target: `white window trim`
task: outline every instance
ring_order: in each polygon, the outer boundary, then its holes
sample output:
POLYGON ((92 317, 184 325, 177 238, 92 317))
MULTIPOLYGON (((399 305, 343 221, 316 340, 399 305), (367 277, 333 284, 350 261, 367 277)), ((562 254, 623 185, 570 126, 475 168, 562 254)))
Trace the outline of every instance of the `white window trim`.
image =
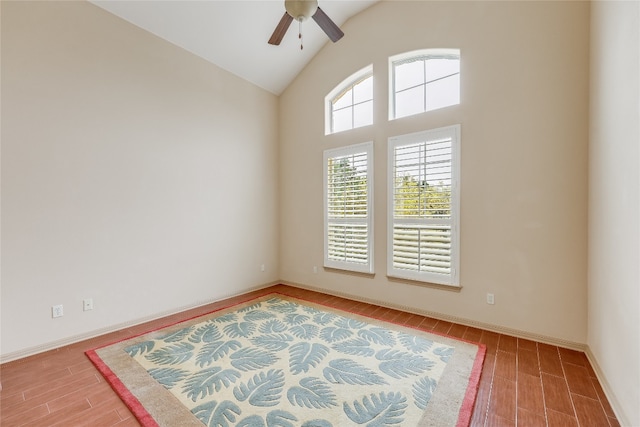
POLYGON ((388 139, 388 193, 387 256, 387 276, 397 278, 456 287, 460 286, 459 276, 460 266, 460 128, 458 124, 451 126, 393 137, 388 139), (451 274, 447 275, 399 269, 394 268, 393 252, 394 217, 394 167, 395 155, 394 151, 396 146, 407 145, 433 139, 438 139, 444 136, 452 138, 451 214, 451 274))
POLYGON ((388 114, 389 121, 413 116, 405 116, 398 118, 395 117, 395 66, 409 60, 416 59, 441 58, 454 56, 461 59, 460 50, 458 49, 451 49, 439 48, 437 49, 423 49, 406 52, 389 57, 388 65, 389 69, 388 74, 389 78, 388 91, 389 89, 388 104, 389 109, 388 114))
POLYGON ((346 129, 335 133, 332 129, 332 102, 334 98, 346 89, 359 81, 369 77, 369 76, 373 77, 373 65, 371 64, 359 70, 354 73, 340 83, 330 92, 325 97, 324 103, 325 107, 325 135, 328 135, 353 129, 346 129))
MULTIPOLYGON (((374 143, 372 141, 334 149, 328 149, 324 151, 323 160, 323 182, 324 214, 324 267, 370 274, 374 274, 374 245, 373 196, 374 194, 373 151, 374 143), (363 153, 365 151, 367 155, 367 216, 364 220, 367 226, 368 236, 367 242, 368 264, 351 263, 329 259, 328 254, 328 228, 329 224, 328 209, 328 160, 331 158, 363 153)), ((353 221, 361 223, 363 219, 359 218, 358 221, 353 221)))

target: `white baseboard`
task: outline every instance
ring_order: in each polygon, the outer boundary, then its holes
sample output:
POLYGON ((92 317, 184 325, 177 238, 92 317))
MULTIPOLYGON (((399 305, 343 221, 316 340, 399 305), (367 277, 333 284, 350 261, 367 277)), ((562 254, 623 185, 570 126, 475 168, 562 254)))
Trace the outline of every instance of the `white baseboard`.
POLYGON ((276 281, 245 289, 245 291, 222 295, 214 299, 203 301, 162 312, 150 316, 139 318, 134 320, 113 325, 107 327, 53 341, 18 351, 0 355, 0 364, 10 362, 62 347, 110 333, 162 318, 224 300, 262 289, 281 283, 281 281, 276 281))
POLYGON ((598 363, 596 358, 588 345, 587 344, 585 351, 587 357, 609 402, 611 407, 615 414, 618 421, 621 426, 630 426, 631 424, 629 420, 615 396, 610 385, 607 380, 598 363))
POLYGON ((420 310, 410 307, 350 294, 293 282, 281 281, 276 281, 249 288, 241 292, 223 295, 211 300, 202 301, 186 306, 179 307, 174 309, 131 321, 113 325, 100 329, 54 341, 48 342, 41 345, 10 353, 0 355, 0 364, 6 363, 72 344, 127 328, 216 302, 275 285, 281 284, 346 298, 353 300, 377 305, 442 320, 479 328, 499 333, 546 343, 580 351, 586 351, 586 346, 582 344, 504 327, 480 322, 425 310, 420 310))
POLYGON ((293 282, 289 282, 281 281, 282 284, 340 297, 393 309, 450 322, 478 328, 494 332, 521 338, 545 343, 579 351, 585 351, 586 345, 581 343, 546 336, 515 329, 508 328, 497 325, 489 324, 436 312, 418 309, 410 307, 355 295, 302 284, 293 282))

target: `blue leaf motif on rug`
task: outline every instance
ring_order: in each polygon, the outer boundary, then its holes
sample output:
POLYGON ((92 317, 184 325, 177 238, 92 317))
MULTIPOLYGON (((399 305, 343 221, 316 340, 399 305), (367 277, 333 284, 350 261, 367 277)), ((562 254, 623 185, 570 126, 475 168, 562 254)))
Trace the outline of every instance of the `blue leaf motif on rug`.
POLYGON ((343 328, 330 326, 323 328, 320 332, 320 338, 329 343, 333 343, 334 342, 344 340, 354 334, 351 330, 343 328))
POLYGON ((332 323, 336 318, 338 316, 332 313, 319 313, 313 316, 313 318, 314 322, 320 325, 326 325, 332 323))
POLYGON ((237 310, 238 313, 245 313, 250 311, 255 310, 263 306, 261 302, 259 302, 244 307, 237 310))
POLYGON ((295 375, 304 372, 308 372, 310 368, 317 366, 329 352, 329 348, 319 343, 310 344, 307 342, 301 342, 292 346, 289 350, 290 357, 289 362, 290 371, 295 375))
POLYGON ((437 383, 434 379, 426 377, 419 380, 413 385, 413 396, 415 401, 415 405, 422 410, 426 409, 427 405, 430 400, 432 395, 436 388, 437 383))
POLYGON ((369 341, 365 339, 361 338, 355 338, 350 340, 345 341, 332 345, 332 348, 342 353, 355 356, 372 356, 375 354, 375 350, 371 346, 369 341))
POLYGON ((244 320, 248 322, 253 322, 262 320, 271 319, 275 317, 275 315, 266 311, 260 310, 254 310, 256 311, 251 311, 245 315, 244 316, 244 320))
POLYGON ((281 333, 277 334, 267 334, 258 336, 250 339, 253 344, 271 351, 279 351, 284 349, 288 347, 290 342, 293 341, 293 337, 288 334, 281 333))
POLYGON ((372 370, 349 359, 337 359, 329 362, 329 366, 324 368, 323 372, 325 379, 332 383, 337 384, 366 385, 388 384, 384 379, 372 370))
POLYGON ((252 406, 267 407, 278 405, 284 385, 284 375, 282 370, 272 370, 266 372, 262 372, 253 376, 247 383, 243 383, 233 389, 233 394, 238 401, 243 402, 247 400, 252 406))
POLYGON ((265 421, 264 420, 261 416, 257 415, 252 415, 239 421, 236 427, 266 427, 265 421))
POLYGON ((373 394, 364 397, 361 401, 353 401, 353 409, 345 402, 343 405, 344 413, 354 422, 360 425, 365 424, 369 427, 398 426, 402 425, 404 412, 407 407, 406 398, 399 393, 391 392, 387 393, 381 392, 379 395, 373 394))
POLYGON ((282 302, 273 305, 269 308, 277 312, 284 313, 294 313, 298 310, 299 306, 298 304, 290 302, 282 302))
POLYGON ((166 388, 170 389, 189 375, 189 371, 184 370, 175 368, 155 368, 148 371, 152 377, 166 388))
POLYGON ((358 336, 367 340, 373 343, 378 344, 389 346, 393 346, 397 343, 393 335, 389 330, 377 327, 373 327, 369 329, 363 329, 358 332, 358 336))
POLYGON ((361 329, 368 325, 364 322, 356 319, 348 319, 343 317, 339 317, 335 322, 335 325, 339 327, 339 328, 350 329, 361 329))
POLYGON ((302 306, 302 310, 307 313, 310 314, 315 314, 323 312, 319 309, 315 307, 307 306, 302 306))
POLYGON ((414 353, 421 353, 426 351, 430 349, 433 344, 433 341, 412 335, 407 334, 403 333, 399 333, 399 339, 400 343, 408 350, 414 353))
POLYGON ((195 332, 189 336, 189 341, 195 344, 202 342, 210 343, 221 339, 222 335, 218 328, 218 326, 212 323, 208 323, 203 326, 195 330, 195 332))
POLYGON ((209 365, 230 353, 231 351, 236 350, 241 347, 241 343, 235 340, 228 341, 218 341, 205 344, 196 356, 196 362, 199 367, 209 366, 209 365))
POLYGON ((376 355, 376 359, 380 360, 379 369, 386 374, 397 379, 402 378, 406 378, 420 374, 432 368, 436 363, 428 360, 421 356, 390 349, 385 349, 380 351, 376 355))
POLYGON ((256 348, 243 348, 230 355, 232 365, 238 370, 245 371, 261 369, 269 366, 275 363, 279 359, 273 353, 256 348))
POLYGON ((227 313, 229 314, 222 315, 211 320, 214 322, 219 323, 224 323, 234 321, 237 319, 237 315, 234 313, 227 313))
POLYGON ((194 328, 195 327, 189 327, 182 329, 172 333, 165 335, 159 339, 162 340, 168 343, 174 342, 178 342, 182 341, 185 337, 189 335, 194 328))
POLYGON ((319 327, 315 325, 309 324, 302 324, 291 327, 290 331, 293 336, 300 339, 304 339, 308 340, 317 336, 319 331, 319 327))
POLYGON ((264 333, 278 333, 286 331, 289 327, 279 320, 270 320, 260 325, 259 332, 264 333))
POLYGON ((275 410, 269 413, 268 412, 266 419, 267 423, 267 427, 294 427, 294 424, 291 423, 291 421, 299 421, 296 416, 288 412, 280 410, 275 410))
POLYGON ((454 349, 450 347, 440 347, 434 350, 434 354, 438 355, 443 362, 447 362, 453 353, 454 349))
POLYGON ((158 364, 165 365, 170 364, 168 365, 180 364, 190 359, 193 355, 194 346, 186 342, 183 342, 176 344, 159 349, 156 350, 146 356, 145 357, 150 361, 158 364))
MULTIPOLYGON (((240 421, 235 427, 294 427, 292 421, 295 422, 299 420, 294 415, 288 412, 280 410, 275 410, 268 413, 266 417, 266 422, 261 416, 255 415, 250 416, 240 421)), ((304 424, 300 427, 313 427, 312 425, 306 426, 304 424)), ((316 427, 324 427, 326 426, 319 425, 316 427)), ((329 423, 326 427, 332 427, 329 423)))
POLYGON ((194 402, 221 390, 223 387, 227 387, 241 377, 240 373, 232 369, 223 369, 219 367, 213 367, 202 370, 191 376, 186 381, 183 390, 186 394, 186 397, 190 399, 194 402))
POLYGON ((319 378, 311 377, 300 379, 299 386, 294 386, 289 389, 287 393, 287 398, 291 404, 303 407, 320 409, 332 407, 337 405, 336 400, 336 395, 331 391, 331 387, 319 378))
POLYGON ((149 352, 153 349, 155 345, 155 341, 143 341, 143 342, 129 346, 124 349, 131 357, 133 357, 139 354, 141 355, 147 352, 149 352))
POLYGON ((224 326, 223 331, 231 338, 236 338, 240 337, 247 338, 251 336, 255 332, 256 326, 254 323, 248 322, 237 322, 224 326))
POLYGON ((234 403, 230 401, 223 401, 218 405, 216 401, 212 401, 195 407, 191 412, 207 427, 228 427, 235 423, 236 418, 241 412, 240 408, 234 403))
POLYGON ((285 316, 284 321, 286 324, 291 325, 298 325, 302 324, 307 321, 310 317, 306 315, 300 314, 290 313, 285 316))
POLYGON ((316 420, 311 420, 303 423, 300 427, 333 427, 333 426, 329 421, 320 419, 314 419, 316 420))

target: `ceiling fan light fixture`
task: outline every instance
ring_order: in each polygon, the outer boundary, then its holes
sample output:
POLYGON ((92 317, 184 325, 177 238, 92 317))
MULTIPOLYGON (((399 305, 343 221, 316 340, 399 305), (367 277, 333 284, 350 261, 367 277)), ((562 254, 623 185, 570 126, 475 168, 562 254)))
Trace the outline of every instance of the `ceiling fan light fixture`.
POLYGON ((312 17, 316 12, 318 8, 318 0, 285 0, 285 8, 287 13, 292 17, 298 21, 302 22, 312 17))
MULTIPOLYGON (((326 14, 318 5, 318 0, 285 0, 285 11, 280 21, 276 27, 268 43, 274 45, 279 45, 293 20, 295 19, 301 23, 309 18, 313 18, 317 25, 322 29, 332 42, 336 42, 345 35, 342 31, 326 14)), ((301 30, 298 37, 302 38, 301 30)))

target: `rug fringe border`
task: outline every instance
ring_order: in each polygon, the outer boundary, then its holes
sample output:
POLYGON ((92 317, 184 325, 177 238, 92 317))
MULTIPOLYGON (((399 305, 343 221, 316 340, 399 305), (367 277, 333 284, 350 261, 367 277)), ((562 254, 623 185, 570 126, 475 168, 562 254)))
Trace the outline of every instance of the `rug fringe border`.
POLYGON ((129 409, 140 424, 144 427, 160 427, 159 425, 141 403, 128 389, 113 372, 96 352, 96 350, 89 350, 84 353, 90 360, 123 402, 129 409))

